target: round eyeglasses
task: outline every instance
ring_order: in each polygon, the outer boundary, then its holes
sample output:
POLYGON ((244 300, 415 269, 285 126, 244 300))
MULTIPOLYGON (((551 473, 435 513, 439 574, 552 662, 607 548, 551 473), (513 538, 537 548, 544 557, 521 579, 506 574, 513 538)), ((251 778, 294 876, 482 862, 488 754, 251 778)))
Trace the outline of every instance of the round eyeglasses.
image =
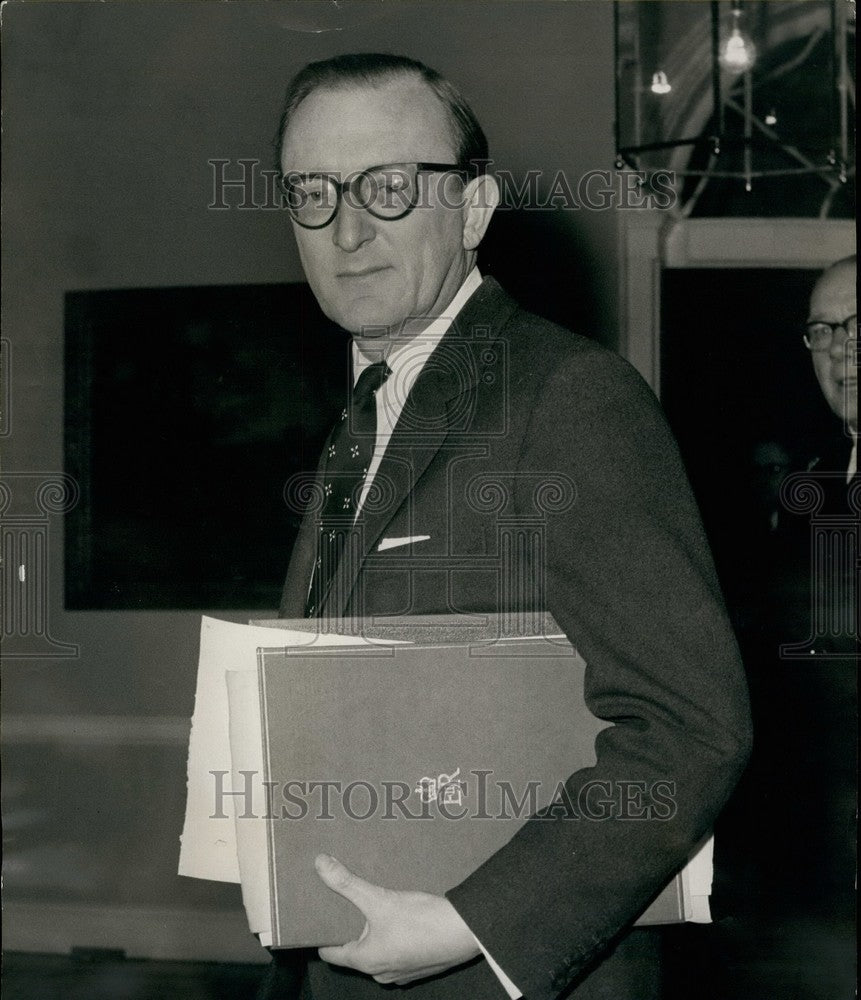
POLYGON ((300 226, 310 229, 320 229, 330 224, 337 214, 342 198, 352 207, 366 210, 376 218, 388 221, 398 220, 410 213, 419 203, 419 189, 418 176, 423 173, 440 172, 454 172, 464 176, 467 172, 455 164, 412 162, 374 166, 351 175, 342 182, 338 174, 319 172, 305 173, 289 172, 281 176, 281 185, 291 217, 300 226))
POLYGON ((857 340, 857 315, 852 315, 837 323, 832 323, 817 321, 807 323, 805 328, 804 341, 808 349, 813 352, 830 350, 835 336, 838 330, 843 330, 846 334, 848 340, 857 340))

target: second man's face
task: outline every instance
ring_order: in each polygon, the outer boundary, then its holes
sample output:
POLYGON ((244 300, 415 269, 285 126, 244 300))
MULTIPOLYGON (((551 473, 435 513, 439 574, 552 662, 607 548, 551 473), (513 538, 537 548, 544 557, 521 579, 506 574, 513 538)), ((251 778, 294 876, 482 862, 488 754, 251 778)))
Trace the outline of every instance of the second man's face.
MULTIPOLYGON (((814 370, 824 396, 834 413, 853 429, 857 429, 858 423, 857 406, 858 401, 857 372, 845 332, 835 334, 830 350, 812 352, 812 359, 814 370)), ((808 322, 842 323, 857 312, 856 287, 856 269, 854 263, 843 262, 829 270, 819 279, 812 294, 808 322)))
MULTIPOLYGON (((323 312, 353 334, 396 336, 404 319, 422 317, 429 319, 443 312, 467 275, 467 255, 463 245, 463 215, 458 206, 461 181, 455 173, 419 175, 420 204, 407 215, 397 220, 379 220, 348 197, 343 197, 336 218, 323 229, 305 229, 293 223, 304 271, 323 312)), ((379 86, 355 86, 314 90, 295 110, 282 142, 283 172, 329 172, 343 180, 369 167, 400 162, 456 163, 456 155, 445 110, 436 95, 420 80, 405 76, 379 86)))

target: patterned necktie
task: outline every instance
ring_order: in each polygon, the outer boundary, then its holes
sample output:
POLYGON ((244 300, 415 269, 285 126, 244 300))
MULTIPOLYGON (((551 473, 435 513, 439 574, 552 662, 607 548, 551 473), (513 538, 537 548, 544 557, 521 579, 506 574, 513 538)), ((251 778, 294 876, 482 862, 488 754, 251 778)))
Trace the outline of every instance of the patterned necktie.
POLYGON ((349 406, 343 410, 328 445, 323 480, 325 497, 318 534, 317 555, 306 605, 306 617, 318 616, 342 556, 346 540, 352 531, 358 504, 375 445, 376 433, 376 393, 391 372, 383 360, 363 370, 351 392, 349 406))

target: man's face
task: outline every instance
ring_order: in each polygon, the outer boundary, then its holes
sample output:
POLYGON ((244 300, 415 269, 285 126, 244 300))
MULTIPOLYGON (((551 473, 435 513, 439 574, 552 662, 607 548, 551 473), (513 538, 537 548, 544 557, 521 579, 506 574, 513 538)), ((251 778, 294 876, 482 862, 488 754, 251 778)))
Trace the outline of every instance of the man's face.
MULTIPOLYGON (((346 197, 342 199, 336 218, 325 228, 311 230, 293 226, 307 280, 326 315, 355 335, 368 327, 376 327, 371 336, 396 335, 404 319, 418 317, 431 318, 443 312, 466 277, 468 265, 462 212, 457 208, 460 179, 456 174, 421 174, 418 179, 422 195, 419 205, 403 218, 392 221, 378 219, 346 197)), ((439 99, 422 81, 405 76, 379 86, 354 86, 313 91, 295 110, 282 143, 282 170, 287 171, 336 173, 342 180, 371 166, 403 162, 456 163, 456 155, 446 113, 439 99)))
MULTIPOLYGON (((853 428, 857 430, 857 371, 849 351, 845 332, 841 330, 834 335, 829 351, 812 351, 812 359, 815 373, 824 396, 833 412, 853 428)), ((851 262, 839 264, 825 272, 816 285, 812 294, 808 322, 820 321, 839 324, 857 312, 856 291, 856 266, 851 262)))

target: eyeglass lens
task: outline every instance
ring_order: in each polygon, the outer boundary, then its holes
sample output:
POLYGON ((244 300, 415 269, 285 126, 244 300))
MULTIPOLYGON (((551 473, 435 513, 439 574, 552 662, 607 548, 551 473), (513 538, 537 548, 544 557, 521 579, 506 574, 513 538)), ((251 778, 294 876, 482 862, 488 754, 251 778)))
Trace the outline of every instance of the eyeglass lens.
POLYGON ((838 329, 843 329, 846 333, 848 339, 857 339, 857 316, 853 315, 842 322, 833 324, 821 322, 808 323, 806 335, 807 341, 811 350, 828 350, 838 329))
POLYGON ((321 174, 287 176, 284 183, 288 208, 297 222, 307 227, 318 228, 327 224, 336 213, 340 196, 352 207, 368 210, 372 215, 385 219, 396 219, 407 213, 415 202, 417 170, 409 165, 394 165, 363 172, 341 183, 333 176, 321 174))

